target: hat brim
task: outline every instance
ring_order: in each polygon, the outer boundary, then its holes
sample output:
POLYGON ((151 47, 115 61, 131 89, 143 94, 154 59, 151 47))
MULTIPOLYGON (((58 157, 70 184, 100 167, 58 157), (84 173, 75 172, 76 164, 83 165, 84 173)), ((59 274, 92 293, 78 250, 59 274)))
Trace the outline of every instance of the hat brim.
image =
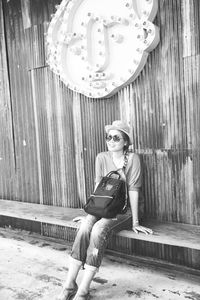
POLYGON ((131 146, 133 143, 133 139, 131 134, 126 131, 122 129, 118 129, 120 128, 114 125, 106 125, 105 128, 106 133, 107 133, 111 130, 116 130, 124 132, 129 138, 130 144, 131 146))

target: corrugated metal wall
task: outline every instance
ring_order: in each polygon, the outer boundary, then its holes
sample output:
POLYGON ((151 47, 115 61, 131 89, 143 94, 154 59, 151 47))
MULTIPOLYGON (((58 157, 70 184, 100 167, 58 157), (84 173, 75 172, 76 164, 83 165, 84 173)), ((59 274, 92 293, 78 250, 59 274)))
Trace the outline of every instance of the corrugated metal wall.
POLYGON ((56 0, 17 0, 7 1, 3 0, 3 10, 1 10, 0 46, 1 90, 0 106, 1 128, 0 162, 1 166, 0 196, 7 199, 73 207, 80 207, 93 187, 95 154, 105 149, 104 134, 103 129, 105 125, 116 119, 122 118, 130 122, 134 129, 134 150, 141 154, 144 171, 144 184, 143 189, 146 216, 162 220, 196 224, 200 224, 200 138, 199 134, 200 124, 200 107, 199 100, 200 82, 199 78, 200 56, 199 28, 200 24, 200 4, 198 0, 159 0, 159 9, 155 22, 160 28, 161 39, 159 45, 149 56, 146 66, 136 81, 109 99, 90 99, 68 90, 59 80, 59 78, 51 73, 45 63, 45 48, 44 37, 50 18, 50 14, 54 12, 56 0), (7 54, 8 60, 8 70, 5 62, 7 54))

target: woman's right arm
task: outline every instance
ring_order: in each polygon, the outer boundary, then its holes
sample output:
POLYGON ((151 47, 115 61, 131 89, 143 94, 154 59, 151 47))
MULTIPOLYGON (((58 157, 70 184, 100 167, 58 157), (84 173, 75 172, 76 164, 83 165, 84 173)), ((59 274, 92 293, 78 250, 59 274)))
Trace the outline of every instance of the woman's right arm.
POLYGON ((136 233, 142 232, 146 234, 153 234, 153 231, 149 228, 142 226, 139 224, 138 213, 138 209, 139 191, 134 190, 136 191, 129 191, 129 199, 131 208, 132 216, 132 230, 136 233))

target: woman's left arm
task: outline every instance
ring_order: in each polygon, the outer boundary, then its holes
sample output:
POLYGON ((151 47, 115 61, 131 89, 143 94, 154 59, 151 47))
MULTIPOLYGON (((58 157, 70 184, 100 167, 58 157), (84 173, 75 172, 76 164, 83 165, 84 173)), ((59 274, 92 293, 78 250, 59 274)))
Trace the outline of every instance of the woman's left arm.
POLYGON ((137 233, 142 232, 146 234, 153 234, 153 231, 150 229, 140 225, 139 223, 138 216, 138 205, 139 195, 139 191, 129 191, 129 197, 131 209, 132 215, 132 230, 137 233))

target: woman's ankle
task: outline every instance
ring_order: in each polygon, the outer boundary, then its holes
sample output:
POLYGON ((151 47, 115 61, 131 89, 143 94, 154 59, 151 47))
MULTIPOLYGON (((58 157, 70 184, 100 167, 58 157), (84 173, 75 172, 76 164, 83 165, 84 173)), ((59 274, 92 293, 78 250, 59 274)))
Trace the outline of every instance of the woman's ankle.
POLYGON ((89 292, 89 290, 85 290, 87 289, 83 290, 82 289, 80 290, 78 289, 76 293, 76 296, 80 296, 87 295, 89 292))
POLYGON ((71 288, 69 289, 73 288, 72 289, 76 287, 77 285, 75 280, 69 280, 71 281, 66 281, 63 286, 64 289, 68 289, 71 288))

